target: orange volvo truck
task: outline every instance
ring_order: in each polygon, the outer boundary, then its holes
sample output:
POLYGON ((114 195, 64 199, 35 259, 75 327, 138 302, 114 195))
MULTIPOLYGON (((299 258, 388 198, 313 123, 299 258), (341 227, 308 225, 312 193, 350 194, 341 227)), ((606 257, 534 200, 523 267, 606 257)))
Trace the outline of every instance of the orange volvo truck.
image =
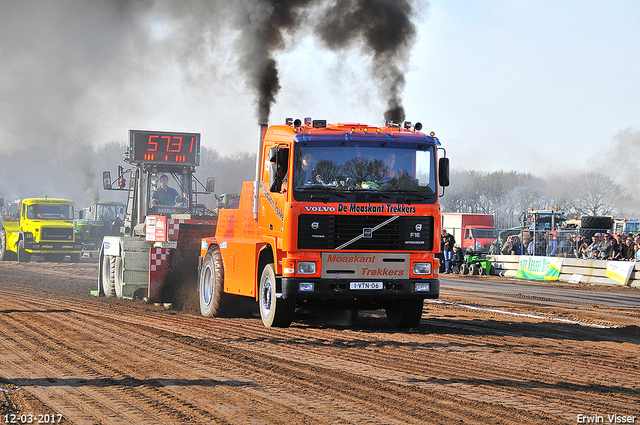
POLYGON ((440 285, 438 280, 440 233, 439 187, 449 185, 449 162, 445 155, 438 160, 440 142, 436 137, 420 132, 422 124, 405 122, 403 126, 389 123, 382 128, 360 124, 328 124, 324 121, 307 118, 303 121, 287 119, 285 125, 261 126, 255 182, 243 182, 239 208, 220 210, 215 236, 202 238, 198 288, 201 314, 205 316, 233 315, 239 295, 256 299, 262 320, 266 327, 288 327, 293 320, 296 308, 342 308, 352 310, 385 309, 390 325, 397 328, 417 326, 422 315, 424 300, 438 298, 440 285))

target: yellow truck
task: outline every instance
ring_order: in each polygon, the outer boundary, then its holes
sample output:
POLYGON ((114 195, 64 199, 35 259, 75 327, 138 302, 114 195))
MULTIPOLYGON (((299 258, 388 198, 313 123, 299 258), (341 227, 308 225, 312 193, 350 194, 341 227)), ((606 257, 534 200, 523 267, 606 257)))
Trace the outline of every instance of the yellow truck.
POLYGON ((18 221, 3 221, 0 231, 0 260, 9 260, 16 259, 21 262, 29 262, 32 255, 42 255, 46 261, 62 261, 68 255, 71 262, 79 262, 81 257, 82 243, 80 233, 75 231, 74 222, 74 203, 70 200, 50 198, 26 198, 21 200, 18 221))

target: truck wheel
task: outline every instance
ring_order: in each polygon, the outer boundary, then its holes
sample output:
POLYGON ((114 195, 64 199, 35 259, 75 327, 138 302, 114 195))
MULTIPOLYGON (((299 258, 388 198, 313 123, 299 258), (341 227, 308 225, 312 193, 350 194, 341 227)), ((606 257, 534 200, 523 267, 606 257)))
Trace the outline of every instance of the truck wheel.
POLYGON ((24 248, 24 240, 21 239, 18 244, 18 248, 17 253, 19 263, 20 262, 29 262, 31 258, 31 254, 27 252, 24 248))
POLYGON ((262 273, 260 281, 258 298, 259 310, 264 325, 268 327, 289 327, 293 319, 295 312, 295 300, 291 299, 277 298, 276 293, 276 278, 274 264, 267 264, 262 273))
POLYGON ((106 297, 113 297, 115 294, 115 289, 114 276, 111 265, 112 261, 115 263, 115 257, 104 254, 102 264, 102 289, 106 297))
POLYGON ((216 246, 208 252, 204 259, 198 282, 199 298, 200 309, 202 316, 209 317, 232 316, 231 295, 224 292, 224 273, 223 264, 219 247, 216 246))
POLYGON ((389 325, 394 328, 410 328, 418 326, 419 323, 422 316, 424 301, 421 299, 412 299, 408 300, 395 300, 390 302, 385 309, 389 325))
POLYGON ((123 257, 115 257, 114 266, 113 276, 114 280, 114 290, 115 296, 120 300, 123 296, 123 284, 124 286, 123 277, 123 257))

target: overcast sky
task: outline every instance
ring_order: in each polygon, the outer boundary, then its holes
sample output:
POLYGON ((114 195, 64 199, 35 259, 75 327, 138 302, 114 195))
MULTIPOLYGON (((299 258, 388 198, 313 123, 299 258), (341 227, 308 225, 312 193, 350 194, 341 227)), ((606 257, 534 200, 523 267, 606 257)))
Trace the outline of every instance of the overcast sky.
MULTIPOLYGON (((525 171, 541 176, 572 165, 578 172, 605 167, 590 164, 618 149, 621 142, 639 147, 640 109, 640 1, 429 0, 418 4, 416 44, 406 52, 406 85, 402 99, 408 120, 423 122, 425 131, 435 131, 455 167, 489 171, 502 169, 525 171)), ((126 140, 129 129, 201 132, 203 144, 225 155, 238 151, 255 151, 257 140, 256 94, 249 88, 234 58, 239 29, 226 26, 226 17, 213 17, 209 6, 193 16, 177 8, 199 2, 131 2, 129 6, 110 11, 110 2, 29 2, 0 0, 0 53, 4 59, 0 67, 0 150, 11 151, 51 140, 98 145, 117 140, 126 140)), ((287 47, 275 53, 282 87, 271 110, 271 124, 284 122, 285 117, 326 119, 330 122, 363 122, 382 125, 386 103, 371 80, 369 59, 356 49, 328 53, 305 26, 287 38, 287 47)))

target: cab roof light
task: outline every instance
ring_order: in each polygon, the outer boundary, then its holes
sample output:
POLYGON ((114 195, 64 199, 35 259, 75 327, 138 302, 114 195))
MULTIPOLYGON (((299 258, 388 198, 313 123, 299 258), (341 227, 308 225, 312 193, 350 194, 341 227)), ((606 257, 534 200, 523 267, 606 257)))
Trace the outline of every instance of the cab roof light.
POLYGON ((416 131, 420 131, 423 127, 422 123, 418 122, 417 122, 414 127, 414 128, 416 131))
POLYGON ((293 127, 299 128, 301 125, 301 120, 299 119, 295 119, 293 125, 295 126, 293 127))

